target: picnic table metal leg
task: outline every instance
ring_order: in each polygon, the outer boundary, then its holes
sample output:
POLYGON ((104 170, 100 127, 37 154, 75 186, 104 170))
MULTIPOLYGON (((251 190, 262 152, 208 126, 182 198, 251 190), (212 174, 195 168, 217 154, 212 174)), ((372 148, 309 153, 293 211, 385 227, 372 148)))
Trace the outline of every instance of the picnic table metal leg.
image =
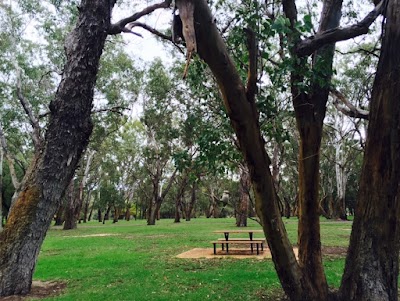
POLYGON ((263 248, 263 243, 261 243, 261 251, 265 250, 263 248))
POLYGON ((250 243, 251 247, 251 253, 253 253, 253 243, 250 243))
POLYGON ((250 240, 253 240, 253 232, 249 232, 249 236, 250 240))
POLYGON ((229 237, 229 232, 225 232, 224 235, 226 241, 228 241, 229 237))
POLYGON ((214 251, 214 255, 216 255, 216 243, 213 243, 214 251))
POLYGON ((257 255, 259 255, 259 243, 257 243, 257 248, 256 246, 257 250, 257 255))
POLYGON ((226 243, 226 253, 230 252, 229 251, 228 246, 230 244, 226 243))

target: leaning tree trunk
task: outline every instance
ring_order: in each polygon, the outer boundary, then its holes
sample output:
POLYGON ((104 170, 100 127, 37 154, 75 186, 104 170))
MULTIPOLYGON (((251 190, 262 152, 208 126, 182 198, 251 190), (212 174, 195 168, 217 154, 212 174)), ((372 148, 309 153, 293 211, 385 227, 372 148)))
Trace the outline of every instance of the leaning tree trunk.
POLYGON ((86 147, 92 130, 92 124, 90 118, 94 89, 99 61, 103 48, 110 22, 111 9, 115 1, 83 0, 80 7, 79 17, 76 27, 68 37, 65 44, 67 59, 63 72, 63 77, 56 93, 55 98, 50 105, 50 118, 44 144, 41 150, 37 152, 24 178, 18 198, 9 216, 7 224, 0 234, 0 296, 6 296, 14 294, 25 294, 30 291, 33 273, 41 245, 65 190, 72 178, 83 151, 86 147))
POLYGON ((399 253, 400 227, 400 101, 400 0, 390 0, 386 9, 383 40, 381 48, 381 54, 375 79, 370 106, 369 125, 357 205, 349 249, 340 291, 341 300, 386 301, 397 301, 398 295, 399 253))
POLYGON ((236 214, 236 226, 239 227, 247 227, 248 211, 249 211, 250 197, 249 193, 251 185, 251 182, 249 172, 247 167, 241 164, 240 169, 239 192, 239 202, 236 214))
MULTIPOLYGON (((276 269, 284 289, 292 300, 306 300, 310 287, 308 281, 303 281, 302 272, 296 260, 291 243, 288 239, 286 230, 282 221, 278 205, 278 197, 275 191, 272 177, 269 168, 270 160, 265 150, 265 142, 261 134, 255 103, 251 96, 253 92, 245 88, 232 60, 228 53, 225 45, 215 25, 214 19, 205 0, 198 0, 191 3, 195 5, 194 12, 194 25, 198 52, 201 58, 207 63, 214 75, 220 88, 226 110, 238 139, 241 150, 248 166, 255 196, 257 212, 261 219, 263 227, 276 269)), ((191 1, 180 0, 175 2, 181 12, 181 6, 191 1)), ((188 20, 183 20, 185 24, 188 20)))

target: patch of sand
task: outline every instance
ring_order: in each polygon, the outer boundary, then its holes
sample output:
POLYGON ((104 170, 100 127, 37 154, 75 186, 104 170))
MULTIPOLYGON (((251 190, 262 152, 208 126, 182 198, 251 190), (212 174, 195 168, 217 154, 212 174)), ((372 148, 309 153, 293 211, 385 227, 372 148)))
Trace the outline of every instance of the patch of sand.
MULTIPOLYGON (((228 258, 243 259, 247 258, 262 259, 268 259, 272 258, 269 248, 264 248, 264 251, 260 251, 260 255, 257 255, 255 250, 252 254, 251 250, 245 249, 240 249, 230 248, 228 254, 220 249, 217 250, 217 254, 214 255, 213 248, 196 248, 180 254, 176 256, 177 258, 196 259, 204 258, 208 259, 217 258, 228 258)), ((337 257, 345 257, 347 253, 347 248, 343 247, 328 247, 322 246, 322 252, 324 256, 337 257)), ((298 257, 298 247, 292 247, 297 259, 298 257)))
MULTIPOLYGON (((221 249, 217 250, 217 254, 214 255, 213 248, 196 248, 180 254, 175 257, 180 258, 193 258, 191 259, 205 258, 209 259, 214 258, 229 258, 242 259, 249 258, 260 259, 271 258, 270 249, 266 248, 257 255, 255 250, 252 254, 251 250, 245 249, 233 248, 229 248, 229 252, 227 255, 226 251, 222 251, 221 249)), ((294 248, 295 255, 297 256, 297 248, 294 248)))

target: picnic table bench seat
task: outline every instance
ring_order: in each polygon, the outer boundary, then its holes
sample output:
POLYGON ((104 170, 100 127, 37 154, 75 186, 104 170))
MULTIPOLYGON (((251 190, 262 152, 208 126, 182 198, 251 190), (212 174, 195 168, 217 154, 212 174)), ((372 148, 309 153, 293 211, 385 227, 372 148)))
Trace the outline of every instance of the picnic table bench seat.
POLYGON ((265 239, 252 239, 252 240, 244 238, 245 239, 235 238, 233 239, 228 239, 230 240, 223 239, 219 239, 215 241, 210 241, 213 245, 214 249, 214 254, 216 254, 216 245, 219 244, 221 245, 222 249, 226 248, 226 253, 229 253, 229 244, 234 244, 239 245, 237 244, 244 245, 248 245, 250 244, 252 254, 254 251, 254 245, 256 245, 256 251, 259 256, 260 246, 262 251, 263 250, 263 246, 265 242, 265 239))

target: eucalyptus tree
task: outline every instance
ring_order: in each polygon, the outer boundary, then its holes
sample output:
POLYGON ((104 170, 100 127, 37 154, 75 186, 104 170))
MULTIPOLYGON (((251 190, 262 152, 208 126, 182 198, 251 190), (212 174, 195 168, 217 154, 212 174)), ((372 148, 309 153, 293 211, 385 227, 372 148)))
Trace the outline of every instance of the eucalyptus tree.
POLYGON ((156 221, 161 206, 173 183, 178 170, 172 165, 173 153, 177 150, 178 144, 178 129, 180 121, 178 116, 174 114, 176 105, 175 100, 176 98, 171 87, 173 82, 160 60, 156 60, 151 65, 148 71, 145 85, 143 100, 143 117, 141 118, 146 134, 146 143, 143 149, 143 156, 144 160, 143 165, 146 169, 150 180, 152 184, 152 193, 148 203, 147 221, 148 225, 154 225, 156 221), (168 107, 164 104, 168 102, 168 107))
MULTIPOLYGON (((1 244, 0 249, 0 296, 5 296, 13 294, 26 294, 31 288, 32 276, 41 245, 54 214, 59 206, 60 200, 72 178, 82 153, 87 146, 93 126, 90 118, 94 91, 99 62, 108 33, 112 30, 111 21, 111 12, 116 1, 87 1, 83 0, 80 5, 76 26, 67 37, 65 45, 66 60, 60 84, 49 106, 50 112, 44 142, 34 156, 22 182, 21 191, 9 216, 7 224, 0 235, 1 244)), ((136 15, 136 19, 150 12, 156 8, 151 9, 136 15)))

